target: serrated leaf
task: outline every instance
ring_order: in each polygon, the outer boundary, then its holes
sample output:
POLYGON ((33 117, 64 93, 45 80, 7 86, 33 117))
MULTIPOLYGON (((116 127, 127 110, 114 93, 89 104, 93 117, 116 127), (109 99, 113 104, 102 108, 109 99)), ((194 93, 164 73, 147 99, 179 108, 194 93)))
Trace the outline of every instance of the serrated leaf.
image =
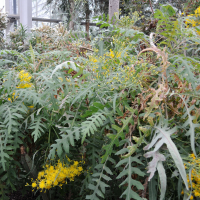
POLYGON ((72 105, 80 98, 87 94, 91 89, 92 88, 97 86, 98 85, 96 82, 95 84, 91 84, 79 93, 78 93, 74 99, 71 104, 72 105))
MULTIPOLYGON (((136 186, 138 190, 143 190, 144 188, 142 184, 139 181, 132 179, 132 174, 137 174, 142 176, 146 175, 138 168, 134 167, 132 167, 132 162, 138 162, 138 158, 129 156, 131 157, 129 157, 124 159, 123 158, 123 162, 120 161, 116 166, 116 167, 121 166, 121 164, 125 165, 124 169, 123 169, 117 177, 117 179, 119 179, 123 177, 123 176, 127 176, 125 180, 119 185, 121 186, 127 184, 128 184, 127 188, 126 189, 121 196, 122 198, 125 194, 126 195, 126 199, 130 199, 133 198, 137 199, 141 199, 137 193, 133 192, 132 187, 132 186, 136 186)), ((139 163, 141 162, 140 160, 139 163)))
POLYGON ((164 155, 159 153, 158 151, 154 152, 156 151, 151 151, 143 155, 147 158, 153 157, 152 161, 148 163, 148 169, 147 173, 150 173, 149 180, 150 181, 153 177, 157 168, 158 161, 159 162, 161 162, 166 160, 164 155))
POLYGON ((112 171, 106 166, 105 165, 104 169, 108 174, 113 175, 112 171))
POLYGON ((119 144, 119 138, 120 136, 123 140, 125 136, 123 132, 124 130, 127 126, 131 119, 132 119, 133 113, 132 114, 132 115, 124 120, 123 125, 121 128, 115 125, 112 125, 114 129, 118 130, 117 131, 117 134, 116 135, 112 134, 109 134, 109 138, 111 138, 111 140, 110 144, 103 146, 103 147, 106 151, 106 152, 102 157, 102 163, 104 163, 108 157, 110 154, 111 156, 113 146, 115 145, 118 146, 119 144))
POLYGON ((88 117, 86 121, 82 122, 81 127, 82 125, 82 132, 81 130, 82 136, 82 143, 83 143, 87 135, 94 134, 98 127, 103 126, 103 125, 106 120, 106 118, 102 112, 98 112, 94 114, 90 117, 88 117))
POLYGON ((182 118, 185 119, 187 115, 188 117, 188 118, 184 124, 183 123, 183 127, 185 127, 189 125, 190 127, 187 133, 186 134, 186 135, 190 135, 190 141, 192 150, 196 157, 197 153, 196 155, 195 144, 195 128, 200 127, 200 124, 194 124, 193 121, 195 118, 195 116, 193 116, 190 114, 192 110, 193 110, 195 106, 193 105, 189 108, 188 109, 187 103, 184 98, 180 96, 182 99, 185 105, 186 112, 184 114, 182 118))
POLYGON ((168 121, 166 120, 160 120, 159 125, 154 127, 155 129, 155 136, 152 140, 151 143, 144 148, 145 150, 149 150, 151 148, 155 145, 154 152, 158 151, 160 148, 164 143, 166 144, 169 151, 179 171, 186 186, 187 189, 188 187, 187 178, 185 168, 181 157, 178 151, 176 146, 173 142, 170 137, 172 134, 176 132, 177 128, 175 126, 173 129, 169 129, 168 126, 168 121), (164 122, 164 125, 161 124, 164 122))

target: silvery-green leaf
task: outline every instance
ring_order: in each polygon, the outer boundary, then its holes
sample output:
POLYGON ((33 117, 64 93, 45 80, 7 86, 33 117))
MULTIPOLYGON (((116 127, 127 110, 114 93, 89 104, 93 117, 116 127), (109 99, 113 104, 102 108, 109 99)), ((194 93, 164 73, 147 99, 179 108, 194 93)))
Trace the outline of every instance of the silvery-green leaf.
POLYGON ((149 152, 143 155, 147 158, 153 157, 152 161, 148 163, 148 169, 147 173, 150 173, 149 180, 150 181, 154 175, 157 167, 158 162, 165 161, 165 156, 159 153, 159 152, 158 152, 153 151, 149 152))
POLYGON ((160 200, 163 200, 165 196, 167 184, 167 182, 165 170, 163 166, 162 162, 159 161, 157 165, 157 168, 160 179, 161 187, 161 193, 160 200))

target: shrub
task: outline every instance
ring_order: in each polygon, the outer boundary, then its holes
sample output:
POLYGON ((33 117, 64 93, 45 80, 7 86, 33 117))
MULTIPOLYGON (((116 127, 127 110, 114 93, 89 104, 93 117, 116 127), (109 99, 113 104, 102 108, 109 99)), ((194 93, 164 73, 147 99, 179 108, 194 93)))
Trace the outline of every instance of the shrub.
MULTIPOLYGON (((90 43, 84 40, 84 34, 63 32, 67 37, 58 37, 58 43, 53 42, 51 28, 46 28, 48 36, 41 38, 37 36, 26 51, 3 50, 0 54, 6 58, 10 58, 14 68, 4 70, 1 75, 2 83, 0 92, 0 124, 1 138, 0 147, 1 185, 16 189, 18 185, 25 186, 26 182, 36 190, 40 190, 42 198, 46 199, 54 197, 58 199, 69 197, 75 199, 88 199, 93 200, 115 198, 128 199, 167 199, 192 198, 191 194, 195 195, 195 191, 189 187, 188 181, 191 170, 186 170, 188 155, 193 153, 198 162, 199 147, 199 59, 198 55, 199 43, 199 36, 187 28, 183 17, 177 17, 175 9, 168 5, 155 12, 155 17, 158 21, 157 30, 155 34, 146 35, 137 28, 123 27, 119 24, 111 25, 107 22, 101 20, 102 27, 108 27, 101 35, 94 37, 90 43), (153 42, 157 35, 162 36, 162 41, 153 42), (66 178, 73 180, 66 184, 66 178), (75 160, 71 166, 69 160, 75 160), (40 43, 42 48, 37 48, 40 43)), ((2 190, 2 195, 6 195, 7 191, 2 190)), ((8 63, 2 62, 3 67, 8 63)), ((26 190, 31 187, 22 187, 26 190)))

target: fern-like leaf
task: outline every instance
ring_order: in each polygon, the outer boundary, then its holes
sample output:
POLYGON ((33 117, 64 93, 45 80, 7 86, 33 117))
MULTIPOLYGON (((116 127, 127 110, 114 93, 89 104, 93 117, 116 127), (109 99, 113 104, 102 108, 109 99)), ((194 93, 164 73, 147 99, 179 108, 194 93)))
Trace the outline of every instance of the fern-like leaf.
POLYGON ((21 114, 19 112, 21 108, 17 108, 17 106, 13 106, 8 103, 9 104, 4 104, 1 106, 0 107, 0 115, 2 118, 0 124, 5 125, 5 126, 7 129, 7 133, 9 134, 13 131, 14 127, 15 129, 14 131, 16 132, 16 128, 20 126, 19 122, 17 121, 22 118, 23 118, 21 114))
POLYGON ((111 142, 107 145, 103 146, 103 149, 107 150, 106 151, 104 155, 102 157, 102 163, 104 163, 108 157, 109 156, 111 155, 113 148, 114 145, 119 146, 119 138, 123 139, 121 140, 125 139, 125 135, 124 130, 128 127, 128 123, 132 120, 133 115, 136 110, 134 110, 131 116, 130 116, 124 120, 122 120, 123 124, 123 126, 121 127, 119 127, 113 124, 112 127, 114 129, 117 131, 117 134, 107 134, 107 135, 111 140, 111 142))
POLYGON ((10 160, 10 154, 9 156, 8 150, 12 150, 12 147, 9 145, 8 147, 7 144, 9 141, 9 139, 11 139, 14 137, 11 135, 0 135, 0 158, 1 156, 0 162, 2 165, 4 172, 6 168, 5 169, 5 165, 8 161, 9 158, 10 160))
POLYGON ((94 134, 97 129, 98 128, 102 126, 103 126, 103 125, 106 120, 106 118, 102 112, 98 112, 94 114, 90 117, 88 117, 86 121, 82 122, 81 127, 82 125, 82 143, 83 143, 87 135, 94 134))
POLYGON ((42 105, 46 102, 42 100, 39 94, 35 92, 35 90, 19 89, 20 90, 16 90, 15 93, 15 97, 17 97, 17 98, 22 100, 24 102, 32 102, 35 106, 38 102, 41 106, 42 105))
POLYGON ((36 142, 38 138, 40 138, 42 134, 43 132, 44 134, 44 130, 46 127, 42 122, 42 117, 37 117, 39 118, 35 118, 33 124, 32 122, 29 128, 29 129, 33 129, 34 131, 33 130, 32 135, 34 138, 34 142, 36 142))
POLYGON ((94 192, 90 195, 88 195, 87 194, 86 199, 95 200, 100 200, 100 196, 101 198, 105 198, 104 195, 106 190, 107 189, 105 188, 110 186, 108 185, 101 180, 103 179, 107 182, 111 180, 113 180, 105 174, 104 175, 104 171, 108 174, 112 175, 112 173, 110 169, 106 166, 106 162, 103 164, 99 164, 94 168, 98 170, 98 172, 93 174, 92 177, 93 177, 92 179, 93 183, 90 183, 88 187, 89 189, 93 191, 94 192))
POLYGON ((185 105, 185 112, 183 116, 182 115, 182 119, 186 119, 187 118, 187 119, 183 125, 183 127, 187 127, 188 126, 190 127, 186 134, 188 136, 190 136, 191 147, 194 154, 197 155, 196 153, 195 146, 195 128, 199 127, 200 125, 200 124, 194 124, 193 121, 196 117, 191 115, 192 114, 190 114, 193 109, 194 111, 195 106, 193 104, 192 106, 188 108, 187 103, 184 98, 179 95, 182 99, 185 105), (188 118, 186 117, 188 116, 188 118))
MULTIPOLYGON (((132 166, 132 162, 137 163, 141 165, 143 165, 143 164, 139 159, 135 157, 130 156, 127 158, 123 159, 117 163, 116 168, 122 165, 124 166, 125 165, 124 169, 123 169, 117 177, 117 179, 121 179, 122 177, 126 176, 125 180, 119 185, 121 186, 127 184, 127 187, 123 193, 120 198, 121 198, 124 196, 126 196, 126 200, 134 199, 138 200, 142 200, 142 199, 137 193, 132 190, 132 186, 134 186, 139 190, 143 190, 144 188, 142 184, 138 181, 133 179, 132 176, 133 173, 143 177, 144 175, 145 177, 145 173, 140 170, 139 168, 135 167, 132 166)), ((121 150, 116 153, 116 155, 117 155, 121 154, 121 150)), ((128 151, 130 151, 127 149, 122 149, 128 151)))
POLYGON ((93 84, 89 84, 89 86, 87 87, 85 86, 82 91, 81 89, 80 92, 76 95, 71 104, 73 105, 77 100, 86 96, 86 93, 87 95, 90 91, 91 93, 92 88, 94 88, 99 84, 95 83, 93 84))
POLYGON ((62 134, 61 137, 63 138, 56 140, 56 144, 52 144, 51 147, 50 153, 49 154, 49 158, 54 158, 55 156, 56 150, 58 155, 61 158, 63 152, 68 153, 69 153, 69 147, 70 145, 74 146, 74 141, 75 139, 78 140, 80 139, 80 132, 81 134, 80 128, 76 127, 74 127, 73 130, 72 130, 65 128, 61 128, 62 133, 64 132, 67 134, 62 134))
POLYGON ((169 59, 174 59, 175 57, 174 63, 173 61, 173 65, 178 64, 178 74, 180 74, 189 82, 187 83, 191 83, 194 91, 196 90, 196 81, 197 81, 196 77, 195 77, 193 72, 194 70, 194 68, 190 61, 186 60, 189 59, 179 55, 174 55, 174 56, 169 59))

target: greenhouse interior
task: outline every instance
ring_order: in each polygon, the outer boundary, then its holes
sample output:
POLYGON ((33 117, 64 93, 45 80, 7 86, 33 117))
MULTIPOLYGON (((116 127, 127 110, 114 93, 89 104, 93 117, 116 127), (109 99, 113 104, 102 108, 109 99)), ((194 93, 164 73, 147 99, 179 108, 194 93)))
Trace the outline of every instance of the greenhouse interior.
POLYGON ((193 0, 58 0, 0 0, 0 200, 7 200, 169 200, 200 200, 200 11, 200 1, 193 0))

